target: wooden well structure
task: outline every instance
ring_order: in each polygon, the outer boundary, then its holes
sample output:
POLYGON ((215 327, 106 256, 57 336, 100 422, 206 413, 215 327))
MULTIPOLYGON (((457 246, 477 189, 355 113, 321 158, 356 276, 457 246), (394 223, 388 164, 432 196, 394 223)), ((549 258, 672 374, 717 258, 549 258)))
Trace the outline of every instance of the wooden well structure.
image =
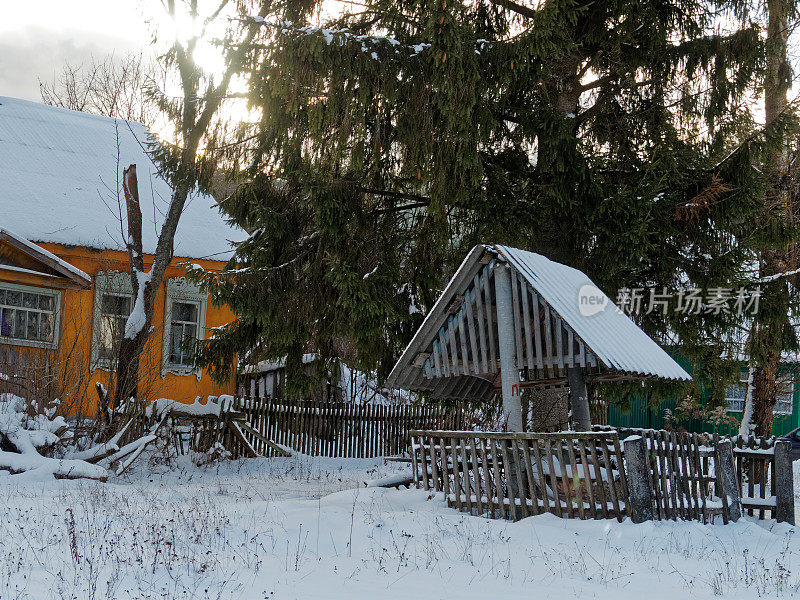
POLYGON ((520 395, 524 387, 569 386, 574 421, 580 430, 590 426, 586 381, 650 378, 687 381, 692 378, 664 350, 611 302, 584 273, 535 253, 501 245, 478 245, 472 249, 446 287, 386 380, 389 386, 424 392, 435 398, 487 400, 501 390, 508 431, 522 431, 520 395))

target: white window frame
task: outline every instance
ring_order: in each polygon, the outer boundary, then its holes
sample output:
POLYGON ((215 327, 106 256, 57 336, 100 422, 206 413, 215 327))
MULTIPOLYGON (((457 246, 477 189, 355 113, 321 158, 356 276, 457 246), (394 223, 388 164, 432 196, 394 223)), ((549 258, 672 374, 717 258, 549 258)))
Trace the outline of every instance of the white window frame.
MULTIPOLYGON (((51 349, 56 349, 59 343, 61 308, 61 295, 59 290, 1 282, 0 287, 5 290, 33 293, 41 295, 47 295, 53 297, 54 307, 54 311, 53 342, 47 342, 32 340, 27 340, 6 336, 0 336, 0 343, 10 345, 51 349)), ((19 308, 25 310, 23 306, 19 308)))
POLYGON ((202 375, 202 369, 183 365, 177 365, 169 362, 171 339, 172 306, 174 302, 184 302, 198 304, 198 317, 197 340, 205 339, 207 298, 207 294, 201 291, 199 287, 188 281, 185 277, 181 276, 168 279, 166 285, 163 332, 162 361, 162 378, 168 373, 182 376, 195 375, 199 382, 202 375))
POLYGON ((92 338, 91 360, 93 369, 111 370, 115 367, 109 359, 100 357, 100 340, 102 296, 108 294, 133 298, 133 290, 129 273, 117 271, 100 271, 95 274, 92 338))
MULTIPOLYGON (((748 369, 742 369, 740 373, 739 385, 734 384, 726 388, 726 400, 728 412, 743 412, 744 408, 745 398, 738 398, 728 395, 732 388, 737 388, 742 389, 746 392, 749 378, 748 369)), ((785 393, 789 401, 789 408, 788 412, 784 409, 778 409, 780 400, 777 401, 772 413, 775 415, 793 415, 795 384, 791 374, 783 373, 778 376, 780 380, 785 380, 778 385, 787 385, 785 393)))

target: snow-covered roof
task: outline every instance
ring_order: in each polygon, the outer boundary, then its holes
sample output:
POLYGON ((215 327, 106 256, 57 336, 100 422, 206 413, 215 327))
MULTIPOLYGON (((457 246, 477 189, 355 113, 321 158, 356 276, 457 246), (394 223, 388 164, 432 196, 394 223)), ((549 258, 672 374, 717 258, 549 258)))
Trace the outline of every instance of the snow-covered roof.
POLYGON ((599 378, 642 377, 687 380, 692 378, 663 349, 614 305, 584 273, 535 253, 499 245, 479 245, 472 249, 452 278, 406 348, 387 379, 388 386, 431 392, 434 396, 486 398, 491 394, 498 372, 497 332, 494 316, 493 264, 505 265, 513 272, 514 291, 517 368, 530 368, 530 382, 554 385, 565 378, 565 367, 580 366, 599 378), (593 306, 601 306, 603 310, 581 310, 581 297, 588 293, 594 297, 593 306), (537 337, 535 354, 532 340, 537 337))
POLYGON ((614 370, 676 380, 690 380, 688 373, 626 315, 581 271, 550 260, 540 254, 499 245, 495 249, 542 297, 573 329, 606 366, 614 370), (592 293, 605 298, 604 309, 587 316, 580 312, 581 289, 586 286, 593 288, 592 293))
MULTIPOLYGON (((27 254, 45 263, 53 269, 69 278, 87 286, 91 285, 91 277, 83 271, 64 260, 17 234, 5 228, 0 227, 0 240, 4 240, 9 242, 27 254)), ((1 265, 6 269, 10 268, 9 265, 1 265)))
MULTIPOLYGON (((3 215, 3 224, 31 242, 50 242, 103 249, 126 249, 121 231, 119 198, 125 211, 121 187, 122 169, 136 163, 143 216, 143 243, 145 252, 154 253, 158 233, 170 199, 171 187, 158 174, 157 169, 145 151, 149 133, 142 124, 58 108, 28 101, 0 96, 0 209, 3 215)), ((175 240, 174 256, 178 257, 226 260, 232 253, 229 241, 240 241, 246 237, 245 232, 228 224, 219 212, 214 198, 196 193, 187 202, 180 220, 175 240)))
MULTIPOLYGON (((248 364, 243 367, 242 372, 248 374, 261 373, 265 373, 281 369, 285 367, 286 360, 285 357, 277 360, 269 360, 259 361, 256 365, 248 364)), ((301 359, 302 364, 309 364, 316 360, 318 356, 316 353, 304 353, 301 359)))

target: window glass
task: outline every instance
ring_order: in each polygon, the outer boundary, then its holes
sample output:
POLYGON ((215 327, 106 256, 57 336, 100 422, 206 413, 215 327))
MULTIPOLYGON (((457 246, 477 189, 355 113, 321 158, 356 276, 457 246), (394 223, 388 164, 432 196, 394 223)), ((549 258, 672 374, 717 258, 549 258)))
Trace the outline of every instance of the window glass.
POLYGON ((199 303, 174 301, 172 305, 170 329, 170 337, 168 362, 173 365, 190 366, 190 343, 198 338, 199 324, 198 322, 199 308, 199 303))
MULTIPOLYGON (((793 405, 794 387, 793 379, 787 375, 779 377, 778 384, 778 396, 772 413, 781 415, 786 414, 792 414, 793 405)), ((748 369, 742 369, 740 376, 740 383, 726 387, 726 400, 728 404, 728 410, 732 412, 743 412, 746 395, 748 379, 748 369)))
POLYGON ((127 319, 131 311, 132 297, 128 295, 104 293, 101 298, 101 303, 98 341, 99 345, 99 358, 109 360, 116 356, 116 352, 124 333, 127 319))
POLYGON ((56 317, 56 293, 45 290, 39 291, 24 291, 0 287, 0 336, 23 342, 38 342, 52 344, 54 340, 56 317))

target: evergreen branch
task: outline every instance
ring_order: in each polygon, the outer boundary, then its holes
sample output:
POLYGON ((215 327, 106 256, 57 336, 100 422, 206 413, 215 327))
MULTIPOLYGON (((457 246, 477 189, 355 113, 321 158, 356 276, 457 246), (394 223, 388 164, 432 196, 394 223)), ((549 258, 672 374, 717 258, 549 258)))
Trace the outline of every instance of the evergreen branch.
POLYGON ((431 198, 415 194, 390 190, 383 190, 363 187, 359 186, 357 191, 364 193, 400 198, 408 200, 413 200, 422 206, 428 206, 431 198))
POLYGON ((524 6, 510 0, 490 0, 492 3, 500 6, 527 18, 534 18, 538 15, 538 11, 529 7, 524 6))

